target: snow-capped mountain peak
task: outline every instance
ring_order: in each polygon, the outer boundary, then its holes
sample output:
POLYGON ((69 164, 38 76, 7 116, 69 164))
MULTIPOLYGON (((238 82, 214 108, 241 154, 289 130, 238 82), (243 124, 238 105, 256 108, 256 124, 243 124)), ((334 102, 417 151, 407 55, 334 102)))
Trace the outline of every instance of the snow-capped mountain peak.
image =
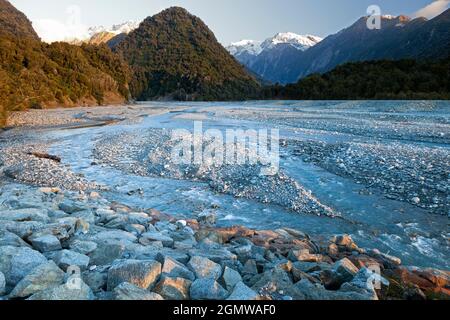
POLYGON ((241 40, 241 41, 233 43, 229 46, 227 48, 229 52, 233 55, 238 55, 245 52, 252 55, 256 55, 255 56, 260 54, 262 50, 261 46, 262 42, 261 41, 249 40, 241 40))
POLYGON ((304 51, 322 41, 322 38, 316 36, 310 35, 300 35, 290 32, 284 33, 277 33, 274 37, 266 39, 265 41, 243 40, 233 43, 227 47, 228 50, 232 55, 237 56, 244 54, 252 56, 257 56, 263 52, 263 51, 272 49, 281 44, 287 44, 299 50, 304 51))
POLYGON ((310 35, 300 35, 290 32, 284 33, 279 33, 263 42, 262 46, 263 50, 272 48, 280 44, 288 44, 296 48, 296 49, 304 51, 322 41, 322 38, 316 36, 310 35))
POLYGON ((131 32, 139 27, 140 23, 135 21, 129 21, 121 24, 113 25, 111 29, 112 33, 118 34, 125 33, 127 34, 131 32))
POLYGON ((112 27, 98 26, 91 27, 87 30, 90 36, 91 37, 97 34, 105 32, 107 33, 111 33, 116 35, 124 33, 128 34, 129 33, 135 29, 139 27, 139 22, 133 21, 128 21, 123 23, 114 25, 112 27))

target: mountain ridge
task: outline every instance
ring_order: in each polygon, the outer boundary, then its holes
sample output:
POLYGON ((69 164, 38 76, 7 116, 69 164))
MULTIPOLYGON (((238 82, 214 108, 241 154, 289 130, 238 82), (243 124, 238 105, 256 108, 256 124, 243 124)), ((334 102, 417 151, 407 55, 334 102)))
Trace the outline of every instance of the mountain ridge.
POLYGON ((30 38, 36 40, 41 40, 33 28, 31 21, 27 18, 25 14, 16 9, 9 1, 5 0, 0 0, 0 34, 13 36, 23 38, 30 38))
POLYGON ((322 41, 322 38, 311 35, 300 35, 289 31, 284 33, 278 33, 272 37, 268 38, 263 41, 247 40, 240 41, 227 46, 227 50, 242 64, 267 81, 272 82, 279 82, 286 83, 285 79, 289 73, 289 61, 294 58, 295 59, 297 51, 301 52, 306 50, 322 41))
POLYGON ((277 52, 278 58, 265 57, 260 59, 259 65, 247 57, 238 60, 256 73, 274 83, 278 82, 283 84, 294 83, 299 79, 314 73, 323 73, 329 71, 338 66, 347 62, 377 60, 382 59, 435 59, 446 58, 450 53, 450 8, 438 16, 430 20, 421 17, 413 19, 403 15, 397 16, 382 16, 382 28, 378 30, 368 30, 367 25, 367 17, 362 17, 348 27, 326 38, 304 51, 289 51, 285 53, 277 52))
POLYGON ((201 19, 189 13, 186 9, 178 7, 172 7, 153 16, 146 18, 139 27, 126 36, 113 47, 114 51, 122 55, 134 71, 134 75, 130 85, 133 96, 141 100, 174 98, 184 100, 233 100, 251 96, 257 93, 259 85, 255 79, 247 73, 243 67, 229 54, 217 40, 214 34, 201 19))
POLYGON ((5 124, 6 114, 10 111, 59 106, 73 106, 84 105, 88 106, 104 104, 122 104, 129 100, 128 82, 129 78, 129 67, 105 45, 97 46, 87 45, 77 46, 62 42, 48 44, 41 41, 34 31, 30 22, 23 13, 16 9, 6 1, 0 0, 0 127, 5 124), (12 32, 10 28, 14 28, 18 32, 12 32))

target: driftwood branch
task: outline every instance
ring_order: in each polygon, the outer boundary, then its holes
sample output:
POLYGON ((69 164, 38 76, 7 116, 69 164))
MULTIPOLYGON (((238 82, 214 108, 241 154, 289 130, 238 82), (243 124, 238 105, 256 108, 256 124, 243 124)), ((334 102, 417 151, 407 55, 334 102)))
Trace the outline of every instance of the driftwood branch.
POLYGON ((29 152, 28 155, 30 155, 34 156, 38 158, 44 159, 48 159, 59 163, 61 162, 61 158, 57 156, 44 153, 34 152, 29 152))

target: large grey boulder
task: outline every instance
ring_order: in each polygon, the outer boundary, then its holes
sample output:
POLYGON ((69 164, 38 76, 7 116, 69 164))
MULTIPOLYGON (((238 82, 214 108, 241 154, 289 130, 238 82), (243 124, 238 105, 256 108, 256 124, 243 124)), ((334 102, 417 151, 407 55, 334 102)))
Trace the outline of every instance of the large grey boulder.
POLYGON ((152 218, 147 215, 149 214, 142 212, 131 212, 127 215, 127 219, 128 223, 133 224, 145 225, 149 224, 152 220, 152 218))
POLYGON ((113 298, 116 300, 122 300, 124 301, 129 300, 133 301, 146 300, 164 300, 164 298, 160 295, 141 288, 125 281, 115 288, 113 292, 113 298))
POLYGON ((176 260, 170 257, 166 256, 162 267, 162 274, 173 278, 184 278, 193 281, 195 280, 195 276, 193 272, 192 272, 182 264, 176 260))
POLYGON ((207 258, 199 256, 193 256, 188 263, 188 267, 192 270, 197 278, 211 278, 215 280, 219 279, 222 274, 222 267, 218 264, 212 261, 207 258))
POLYGON ((375 290, 380 289, 384 286, 389 286, 389 281, 383 277, 379 274, 367 268, 362 268, 354 277, 351 282, 344 283, 340 289, 341 292, 357 293, 361 295, 365 296, 370 300, 378 300, 378 296, 375 290))
POLYGON ((1 271, 0 274, 0 296, 4 295, 6 292, 6 280, 4 275, 1 271))
MULTIPOLYGON (((21 238, 15 234, 6 230, 0 230, 0 247, 3 246, 27 247, 29 247, 29 244, 27 243, 21 238)), ((0 224, 2 223, 0 220, 0 224)))
POLYGON ((26 208, 25 209, 11 210, 0 210, 0 220, 5 220, 21 222, 22 221, 31 221, 48 222, 49 218, 46 209, 26 208))
POLYGON ((151 288, 158 280, 161 274, 161 264, 156 261, 123 260, 115 262, 108 272, 108 278, 107 285, 108 291, 111 291, 120 284, 124 282, 128 282, 144 289, 151 288))
POLYGON ((163 262, 166 257, 169 257, 183 264, 187 264, 190 259, 189 255, 184 252, 186 251, 182 250, 177 250, 169 248, 162 248, 160 251, 159 249, 156 255, 156 260, 162 262, 163 262))
POLYGON ((95 297, 91 289, 79 278, 76 285, 71 285, 68 283, 63 284, 59 286, 42 291, 32 295, 28 300, 62 301, 71 300, 79 301, 88 300, 93 300, 95 297))
POLYGON ((178 278, 163 276, 155 287, 153 291, 159 294, 163 297, 168 300, 189 300, 189 291, 192 283, 193 282, 184 278, 178 278))
POLYGON ((275 268, 265 272, 261 275, 258 275, 259 279, 253 284, 252 289, 258 293, 263 292, 268 295, 275 299, 281 299, 285 297, 289 297, 296 300, 301 300, 304 298, 302 293, 297 290, 294 285, 291 277, 288 272, 280 268, 275 268))
POLYGON ((371 293, 351 290, 346 291, 341 289, 337 291, 326 290, 324 286, 320 284, 315 283, 315 284, 306 279, 302 279, 302 280, 295 284, 295 288, 301 292, 306 300, 377 300, 377 297, 371 293))
POLYGON ((61 244, 59 240, 56 236, 52 235, 48 234, 50 235, 45 235, 34 238, 34 236, 31 240, 31 241, 33 248, 43 253, 47 252, 60 250, 62 249, 61 244))
POLYGON ((189 254, 191 257, 196 256, 205 257, 217 263, 222 263, 223 261, 230 260, 237 260, 237 255, 232 253, 228 250, 224 248, 220 248, 216 249, 193 249, 189 250, 189 254))
POLYGON ((343 283, 351 281, 358 272, 358 268, 347 258, 343 258, 335 263, 332 269, 328 270, 324 270, 321 274, 322 281, 327 289, 331 289, 336 290, 340 288, 343 283))
POLYGON ((32 295, 38 292, 61 285, 63 283, 65 275, 63 271, 52 261, 50 261, 47 263, 39 266, 33 270, 20 281, 12 291, 9 295, 10 298, 24 298, 32 295))
POLYGON ((242 277, 241 276, 238 272, 231 268, 227 266, 225 266, 223 274, 221 278, 221 283, 225 284, 225 288, 229 291, 233 290, 236 284, 242 281, 242 277))
POLYGON ((95 235, 92 239, 92 241, 99 243, 118 243, 126 245, 130 243, 136 243, 138 238, 134 235, 132 233, 120 230, 111 230, 109 231, 103 231, 95 235))
POLYGON ((98 244, 94 242, 90 241, 74 240, 70 245, 70 249, 81 254, 88 255, 93 252, 98 248, 98 244))
POLYGON ((59 209, 69 214, 73 214, 74 213, 83 211, 87 209, 86 205, 80 202, 78 202, 68 199, 66 199, 58 205, 59 209))
POLYGON ((114 261, 122 258, 126 250, 126 246, 121 243, 98 243, 98 248, 89 254, 90 260, 91 265, 109 265, 114 261))
POLYGON ((79 267, 81 270, 85 270, 88 266, 91 259, 87 256, 74 251, 68 250, 63 250, 59 252, 58 252, 54 258, 54 260, 59 267, 65 271, 70 267, 73 266, 79 267))
POLYGON ((13 287, 28 274, 39 265, 47 263, 47 259, 39 252, 27 247, 22 247, 4 246, 0 248, 0 270, 4 275, 6 279, 6 285, 12 287, 13 287))
POLYGON ((41 229, 46 226, 45 225, 44 223, 36 221, 25 221, 21 222, 9 221, 0 220, 0 223, 3 229, 15 234, 16 235, 21 238, 24 239, 31 235, 37 230, 41 229))
POLYGON ((82 273, 82 278, 85 283, 96 293, 106 289, 107 279, 107 271, 103 270, 105 268, 97 268, 94 270, 90 271, 86 271, 82 273))
POLYGON ((231 294, 228 298, 227 300, 242 301, 258 300, 259 296, 255 291, 251 289, 242 282, 238 282, 235 286, 231 294))
POLYGON ((202 279, 198 279, 193 282, 190 288, 190 295, 191 299, 196 300, 223 300, 227 298, 228 292, 216 281, 212 278, 204 278, 202 279))
POLYGON ((163 234, 159 232, 147 232, 143 234, 142 233, 140 240, 138 241, 142 244, 147 245, 152 243, 153 242, 158 241, 162 242, 163 246, 166 247, 173 247, 174 241, 171 237, 163 234))

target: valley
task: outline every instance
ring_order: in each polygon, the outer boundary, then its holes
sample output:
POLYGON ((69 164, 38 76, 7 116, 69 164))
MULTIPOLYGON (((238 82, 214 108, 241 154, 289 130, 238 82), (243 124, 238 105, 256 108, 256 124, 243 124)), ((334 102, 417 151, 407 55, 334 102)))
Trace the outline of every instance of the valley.
POLYGON ((145 103, 119 109, 117 116, 103 114, 107 108, 87 112, 81 109, 74 113, 62 110, 53 112, 60 119, 67 113, 75 127, 47 128, 43 123, 33 128, 26 125, 19 131, 15 129, 5 132, 3 139, 10 140, 8 136, 18 134, 13 143, 3 143, 2 148, 9 155, 2 157, 4 165, 3 172, 19 181, 36 185, 88 190, 93 188, 105 191, 106 198, 143 209, 149 207, 188 219, 214 208, 219 227, 239 224, 258 229, 275 229, 285 226, 295 227, 305 232, 326 237, 341 233, 349 233, 359 243, 397 255, 408 264, 448 268, 448 178, 445 171, 448 166, 449 119, 446 112, 447 102, 356 102, 248 102, 243 104, 225 103, 145 103), (283 143, 281 151, 281 169, 278 175, 267 180, 254 178, 255 168, 249 165, 235 166, 228 172, 226 167, 213 169, 208 174, 194 166, 184 173, 165 159, 170 151, 170 131, 180 127, 192 130, 193 121, 201 114, 205 128, 258 128, 270 126, 280 129, 283 143), (19 156, 26 150, 44 151, 62 158, 62 167, 56 163, 50 164, 54 169, 38 169, 46 161, 19 156), (102 121, 115 119, 117 123, 98 127, 77 129, 76 121, 102 121), (41 138, 18 138, 39 129, 41 138), (25 166, 17 175, 12 168, 25 166))

